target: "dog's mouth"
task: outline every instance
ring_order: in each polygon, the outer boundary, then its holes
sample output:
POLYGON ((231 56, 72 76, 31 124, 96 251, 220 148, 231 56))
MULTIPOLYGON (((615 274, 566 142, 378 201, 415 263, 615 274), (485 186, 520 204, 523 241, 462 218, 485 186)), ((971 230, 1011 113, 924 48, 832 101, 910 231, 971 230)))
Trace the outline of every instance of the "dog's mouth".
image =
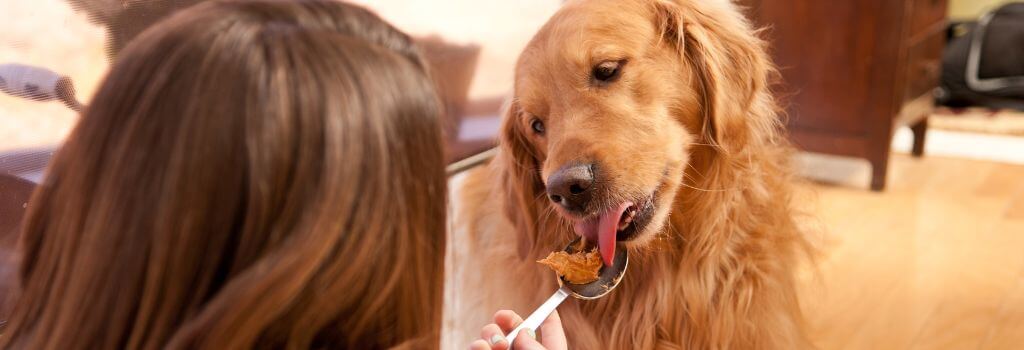
POLYGON ((576 221, 574 225, 574 232, 583 237, 588 241, 597 243, 600 253, 605 264, 610 266, 615 253, 616 243, 632 240, 639 236, 650 221, 655 209, 652 198, 647 198, 636 203, 629 201, 622 202, 596 214, 576 221))

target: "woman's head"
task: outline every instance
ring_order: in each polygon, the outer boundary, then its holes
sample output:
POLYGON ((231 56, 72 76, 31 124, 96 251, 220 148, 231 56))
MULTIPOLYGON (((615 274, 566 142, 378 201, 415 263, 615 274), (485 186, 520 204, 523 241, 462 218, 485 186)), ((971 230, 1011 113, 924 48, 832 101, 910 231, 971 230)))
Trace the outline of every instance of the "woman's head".
POLYGON ((435 345, 440 317, 444 244, 445 186, 437 101, 422 62, 408 37, 365 10, 329 0, 292 1, 218 1, 190 8, 147 31, 124 50, 50 168, 47 180, 33 197, 25 225, 21 299, 1 339, 8 347, 91 348, 184 346, 218 348, 338 345, 371 348, 404 344, 435 345))

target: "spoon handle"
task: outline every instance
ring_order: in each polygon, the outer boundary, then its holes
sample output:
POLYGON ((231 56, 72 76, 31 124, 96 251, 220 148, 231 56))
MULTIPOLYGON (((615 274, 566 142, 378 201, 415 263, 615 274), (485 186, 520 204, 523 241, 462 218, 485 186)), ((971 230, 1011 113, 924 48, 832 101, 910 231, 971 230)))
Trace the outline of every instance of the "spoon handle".
POLYGON ((522 329, 528 329, 535 331, 540 325, 571 293, 565 287, 561 287, 546 301, 537 309, 522 323, 508 334, 506 336, 511 345, 522 329))

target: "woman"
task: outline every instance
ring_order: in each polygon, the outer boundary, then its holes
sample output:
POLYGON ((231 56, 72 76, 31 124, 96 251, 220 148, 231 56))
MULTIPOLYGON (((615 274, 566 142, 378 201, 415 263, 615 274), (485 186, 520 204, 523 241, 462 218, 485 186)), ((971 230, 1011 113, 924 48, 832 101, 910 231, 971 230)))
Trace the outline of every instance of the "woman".
POLYGON ((0 347, 32 349, 189 348, 341 348, 436 347, 441 313, 446 194, 437 101, 422 62, 408 37, 365 10, 327 0, 293 2, 263 1, 208 2, 178 13, 126 46, 50 168, 47 179, 31 200, 22 236, 21 297, 0 336, 0 347))

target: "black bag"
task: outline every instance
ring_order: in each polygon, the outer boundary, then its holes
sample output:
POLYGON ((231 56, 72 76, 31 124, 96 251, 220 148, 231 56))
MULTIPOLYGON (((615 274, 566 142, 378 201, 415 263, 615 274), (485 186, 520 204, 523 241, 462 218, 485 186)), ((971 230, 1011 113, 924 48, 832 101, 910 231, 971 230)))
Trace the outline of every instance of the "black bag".
POLYGON ((1010 108, 1024 110, 1024 2, 1014 2, 1002 6, 984 15, 975 23, 962 23, 953 33, 943 55, 943 66, 940 87, 936 92, 936 100, 940 104, 952 107, 980 106, 994 108, 1010 108))

